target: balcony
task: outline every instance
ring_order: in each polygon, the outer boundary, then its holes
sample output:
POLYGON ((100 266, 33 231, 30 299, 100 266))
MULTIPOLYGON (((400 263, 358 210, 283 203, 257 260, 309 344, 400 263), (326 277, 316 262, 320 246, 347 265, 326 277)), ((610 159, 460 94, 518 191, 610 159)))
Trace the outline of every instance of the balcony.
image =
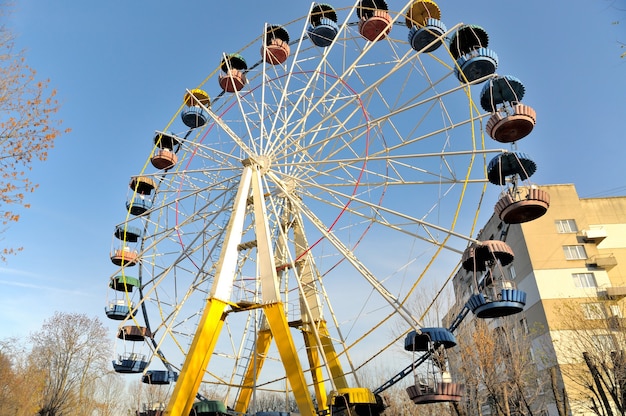
POLYGON ((602 227, 591 227, 588 229, 582 230, 581 233, 582 237, 585 242, 598 244, 607 237, 607 231, 602 227))
POLYGON ((610 287, 606 287, 606 294, 607 298, 615 300, 618 300, 623 298, 626 297, 626 286, 614 286, 610 287))
POLYGON ((599 254, 591 257, 586 260, 586 265, 589 267, 593 267, 605 269, 610 269, 617 265, 617 260, 613 254, 599 254))

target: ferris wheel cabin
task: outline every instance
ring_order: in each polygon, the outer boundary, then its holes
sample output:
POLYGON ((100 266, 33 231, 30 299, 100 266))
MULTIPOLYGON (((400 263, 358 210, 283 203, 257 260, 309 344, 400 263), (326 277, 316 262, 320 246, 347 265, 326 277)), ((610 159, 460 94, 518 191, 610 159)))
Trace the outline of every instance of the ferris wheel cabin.
POLYGON ((191 129, 201 127, 205 125, 208 119, 208 115, 204 109, 204 107, 209 107, 211 102, 208 94, 204 90, 198 89, 193 89, 184 94, 184 107, 181 113, 181 119, 184 124, 191 129))
POLYGON ((197 402, 193 404, 189 416, 224 416, 228 415, 227 409, 225 405, 222 401, 214 400, 202 400, 204 401, 197 402))
POLYGON ((287 30, 280 26, 276 25, 271 25, 267 27, 265 34, 265 40, 261 49, 261 53, 265 61, 266 62, 272 65, 279 65, 285 62, 288 58, 290 54, 289 37, 287 30))
POLYGON ((441 327, 424 327, 418 331, 410 331, 405 338, 404 350, 418 352, 425 352, 431 354, 426 361, 428 367, 426 372, 418 373, 417 368, 413 369, 415 384, 410 386, 406 390, 409 397, 415 404, 424 404, 448 402, 455 402, 460 400, 463 394, 463 385, 453 382, 448 372, 444 370, 446 357, 444 351, 457 345, 456 338, 449 329, 441 327))
POLYGON ((455 336, 448 329, 441 327, 425 327, 420 329, 420 333, 414 330, 410 332, 405 338, 404 350, 409 351, 421 351, 425 352, 437 349, 441 346, 446 349, 454 347, 457 344, 455 336))
POLYGON ((142 373, 147 367, 148 363, 144 354, 139 354, 130 352, 128 353, 120 354, 117 360, 111 361, 115 372, 119 373, 130 374, 142 373))
POLYGON ((465 250, 462 260, 462 267, 473 274, 476 281, 478 272, 486 272, 484 278, 478 282, 478 293, 474 293, 467 302, 467 307, 479 318, 492 318, 508 316, 522 311, 526 302, 526 293, 515 288, 514 283, 504 278, 500 272, 497 278, 494 269, 513 263, 514 255, 511 249, 505 242, 497 240, 488 240, 477 244, 473 244, 465 250))
POLYGON ((391 32, 391 18, 388 12, 388 6, 384 0, 361 0, 357 8, 357 15, 359 18, 358 26, 360 34, 369 41, 374 42, 384 39, 391 32))
POLYGON ((125 266, 130 267, 135 265, 138 260, 138 251, 133 249, 127 244, 132 243, 136 243, 142 238, 142 233, 140 229, 136 227, 126 226, 117 226, 114 232, 115 237, 122 242, 122 246, 115 249, 111 255, 111 261, 118 266, 125 266))
POLYGON ((151 163, 156 169, 163 170, 168 170, 175 166, 177 162, 176 150, 180 145, 180 141, 175 135, 163 133, 158 132, 154 138, 154 143, 156 147, 154 155, 151 158, 151 163))
POLYGON ((134 287, 139 287, 140 285, 139 280, 136 278, 124 275, 119 275, 112 278, 109 284, 109 287, 117 291, 126 292, 131 293, 134 287))
POLYGON ((330 412, 331 415, 344 416, 354 415, 361 416, 375 416, 379 415, 384 411, 385 407, 381 396, 376 395, 366 388, 339 388, 337 391, 331 392, 329 396, 330 412))
POLYGON ((405 17, 405 25, 409 28, 408 39, 410 46, 416 51, 424 53, 431 53, 438 49, 442 44, 441 40, 447 29, 445 25, 441 20, 441 12, 437 4, 429 0, 415 1, 409 9, 405 17))
POLYGON ((337 23, 337 14, 333 7, 327 4, 315 4, 312 9, 310 15, 310 23, 307 29, 307 33, 313 44, 319 47, 326 47, 330 46, 337 35, 339 30, 337 23))
POLYGON ((120 299, 109 303, 105 308, 105 313, 108 318, 114 320, 124 320, 131 316, 134 305, 132 302, 128 303, 125 299, 120 299))
POLYGON ((221 69, 223 72, 218 79, 219 84, 224 91, 231 93, 241 90, 247 82, 245 72, 248 68, 246 61, 240 54, 231 54, 223 57, 221 64, 221 69))
POLYGON ((482 27, 475 25, 464 25, 457 30, 452 36, 449 41, 450 51, 452 55, 456 60, 456 65, 455 72, 458 79, 463 83, 470 83, 495 73, 498 63, 498 59, 495 52, 487 48, 489 41, 488 33, 482 27))
POLYGON ((179 375, 176 372, 167 370, 149 370, 144 373, 142 377, 142 381, 144 384, 161 385, 166 385, 176 381, 179 375))
POLYGON ((156 185, 153 179, 144 176, 132 177, 129 186, 132 194, 126 205, 127 208, 131 214, 136 216, 141 215, 148 211, 152 206, 151 194, 156 185))

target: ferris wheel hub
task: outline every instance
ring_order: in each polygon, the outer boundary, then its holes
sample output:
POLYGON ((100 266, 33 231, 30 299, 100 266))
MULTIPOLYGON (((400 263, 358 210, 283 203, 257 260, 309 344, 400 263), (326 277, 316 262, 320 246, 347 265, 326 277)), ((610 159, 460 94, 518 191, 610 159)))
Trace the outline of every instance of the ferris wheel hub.
POLYGON ((261 173, 264 174, 268 172, 271 165, 271 159, 266 155, 256 155, 251 157, 250 157, 243 160, 242 163, 245 166, 251 166, 256 165, 261 173))

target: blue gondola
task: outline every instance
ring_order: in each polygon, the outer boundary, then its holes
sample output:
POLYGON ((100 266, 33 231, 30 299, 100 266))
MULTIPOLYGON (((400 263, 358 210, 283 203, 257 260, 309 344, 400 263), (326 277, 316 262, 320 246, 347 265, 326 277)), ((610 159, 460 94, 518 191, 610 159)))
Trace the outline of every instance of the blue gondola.
POLYGON ((314 5, 311 11, 310 18, 310 23, 307 29, 307 33, 311 41, 318 47, 325 47, 330 46, 337 35, 339 30, 337 23, 337 16, 333 7, 328 4, 320 3, 314 5))
POLYGON ((146 384, 159 385, 165 385, 174 382, 178 379, 178 373, 173 371, 163 370, 148 370, 142 377, 142 382, 146 384))
POLYGON ((473 50, 459 57, 456 61, 455 74, 460 82, 473 82, 487 76, 495 73, 498 65, 498 58, 495 52, 489 49, 481 47, 473 50))
POLYGON ((523 311, 526 301, 526 292, 516 289, 502 289, 496 300, 487 300, 482 293, 472 295, 465 305, 479 318, 487 319, 508 316, 523 311))
POLYGON ((181 112, 181 120, 187 127, 192 128, 197 128, 205 125, 208 119, 208 116, 204 109, 200 107, 192 106, 194 107, 185 107, 181 112))
POLYGON ((144 371, 148 364, 146 360, 146 356, 142 354, 131 353, 127 353, 122 355, 119 355, 117 360, 111 361, 115 372, 120 373, 140 373, 144 371))
POLYGON ((125 300, 121 299, 117 301, 109 303, 105 308, 105 313, 108 318, 114 320, 123 320, 131 316, 131 311, 132 303, 129 308, 129 306, 125 300))
POLYGON ((184 101, 184 107, 181 113, 181 119, 186 126, 193 129, 205 125, 208 119, 208 115, 204 109, 204 107, 210 107, 210 98, 204 90, 198 89, 194 89, 185 93, 183 101, 184 101))
POLYGON ((152 201, 143 197, 139 195, 137 195, 126 202, 126 206, 127 210, 134 216, 138 216, 143 214, 152 208, 152 201))
POLYGON ((434 52, 438 48, 440 47, 442 43, 441 39, 447 30, 447 29, 444 23, 437 19, 432 18, 428 18, 425 25, 421 27, 414 26, 409 30, 408 39, 411 46, 414 50, 426 53, 434 52))
POLYGON ((453 347, 457 344, 455 336, 448 329, 441 327, 425 327, 420 329, 420 334, 413 330, 406 335, 404 349, 407 351, 429 351, 442 346, 446 349, 453 347))
POLYGON ((139 176, 137 177, 132 177, 129 184, 132 194, 131 198, 126 204, 127 208, 132 215, 141 215, 152 207, 152 202, 150 196, 156 185, 153 179, 145 176, 139 176))

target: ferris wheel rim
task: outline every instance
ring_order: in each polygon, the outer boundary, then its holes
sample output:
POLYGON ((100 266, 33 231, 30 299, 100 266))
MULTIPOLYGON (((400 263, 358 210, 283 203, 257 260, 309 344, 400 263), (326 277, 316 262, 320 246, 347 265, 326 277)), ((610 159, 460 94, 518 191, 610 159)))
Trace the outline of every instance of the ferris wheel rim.
MULTIPOLYGON (((322 184, 318 186, 321 193, 334 194, 339 198, 346 201, 342 207, 341 203, 327 204, 334 207, 340 211, 333 222, 326 228, 327 236, 322 236, 307 248, 299 257, 294 260, 294 263, 309 252, 315 248, 322 239, 330 237, 335 226, 342 216, 350 211, 350 205, 356 203, 373 209, 377 203, 384 209, 384 201, 385 193, 381 192, 380 199, 376 202, 369 202, 355 197, 358 188, 362 185, 366 187, 376 183, 361 182, 361 178, 368 168, 368 163, 389 160, 389 158, 383 155, 390 153, 388 148, 381 148, 378 152, 370 155, 369 151, 370 137, 370 124, 374 125, 380 122, 384 122, 384 117, 370 118, 365 105, 359 96, 360 107, 367 120, 366 125, 367 130, 365 134, 367 144, 365 154, 360 157, 356 157, 351 160, 345 159, 333 159, 317 162, 317 167, 324 164, 329 165, 340 162, 345 164, 360 162, 361 166, 357 180, 353 187, 352 194, 337 191, 334 185, 322 184)), ((222 120, 228 115, 229 111, 241 112, 246 123, 247 118, 238 98, 237 100, 230 103, 229 107, 217 115, 208 106, 206 109, 213 121, 198 140, 187 143, 187 151, 190 151, 192 155, 186 159, 187 163, 179 175, 176 171, 166 173, 163 177, 173 178, 177 175, 186 176, 198 175, 204 171, 191 169, 194 158, 202 158, 207 156, 195 153, 196 149, 200 149, 204 141, 209 135, 214 127, 220 128, 218 120, 222 120)), ((215 150, 220 153, 232 163, 225 166, 212 168, 217 173, 228 172, 233 175, 223 179, 225 184, 236 177, 236 171, 241 168, 236 164, 243 159, 221 150, 215 150)), ((192 221, 191 218, 195 213, 191 212, 185 214, 179 218, 177 214, 175 223, 171 226, 173 231, 178 235, 181 250, 184 254, 187 249, 186 244, 182 238, 182 229, 192 221)), ((312 74, 321 75, 337 82, 345 87, 356 95, 358 95, 357 90, 350 87, 347 81, 338 75, 317 70, 312 70, 308 71, 298 71, 297 75, 312 74)), ((188 184, 185 179, 180 179, 178 183, 170 182, 175 185, 164 185, 170 187, 168 191, 178 195, 174 202, 169 204, 174 206, 173 210, 178 214, 178 204, 183 202, 182 192, 188 184)), ((253 96, 255 90, 263 88, 268 83, 276 82, 279 78, 283 78, 289 75, 285 74, 280 77, 274 78, 266 81, 250 88, 241 94, 235 91, 235 95, 240 95, 244 99, 248 96, 253 96)), ((296 180, 300 180, 306 185, 313 187, 315 183, 316 176, 298 176, 294 174, 288 175, 281 172, 286 177, 296 180)), ((404 157, 408 159, 427 156, 422 154, 408 155, 402 155, 401 151, 403 147, 413 143, 413 141, 408 141, 404 144, 399 144, 391 150, 397 150, 400 154, 394 155, 401 159, 404 157)), ((469 241, 474 241, 470 238, 460 233, 454 234, 454 226, 451 230, 441 227, 437 231, 447 232, 448 236, 453 235, 465 238, 469 241)), ((370 217, 370 222, 356 242, 357 246, 376 221, 370 217)), ((275 185, 281 183, 281 180, 273 176, 274 170, 268 168, 267 175, 268 180, 273 181, 275 185)), ((282 163, 277 163, 273 166, 296 169, 297 162, 282 163)), ((243 153, 248 155, 249 157, 257 155, 253 148, 242 148, 243 153)), ((465 179, 462 178, 457 181, 462 187, 471 182, 467 176, 465 179)), ((394 186, 394 182, 382 182, 380 185, 384 190, 389 186, 394 186)), ((419 218, 406 216, 404 220, 420 223, 419 218)), ((472 154, 481 154, 481 149, 468 151, 472 154)), ((466 87, 460 86, 450 93, 450 95, 466 87)), ((342 173, 344 178, 350 177, 348 173, 340 172, 338 179, 342 173)), ((406 111, 401 105, 397 108, 397 112, 406 111)), ((416 107, 424 104, 422 101, 412 104, 416 107)), ((248 125, 248 138, 253 136, 248 125)), ((429 97, 429 99, 435 101, 441 97, 429 97)), ((196 269, 201 270, 203 265, 195 265, 196 269)), ((433 157, 442 156, 445 152, 438 155, 431 153, 433 157)), ((451 184, 457 179, 450 177, 449 179, 451 184)), ((450 152, 445 156, 452 157, 454 152, 450 152)), ((459 200, 457 208, 458 210, 463 200, 459 200)), ((157 287, 158 283, 154 283, 152 287, 154 290, 157 287)), ((142 308, 146 308, 146 302, 141 303, 142 308)), ((428 226, 427 221, 422 221, 422 225, 428 226)), ((314 148, 318 144, 311 144, 310 149, 314 148)), ((239 143, 244 143, 244 139, 239 139, 239 143)), ((323 202, 322 197, 318 197, 319 202, 323 202)), ((386 214, 391 214, 393 210, 388 210, 386 214)), ((212 150, 208 145, 205 151, 212 150)), ((302 195, 312 197, 311 193, 302 195)), ((188 194, 183 198, 192 198, 188 194)), ((260 109, 265 110, 265 106, 262 105, 260 109)), ((447 129, 453 129, 457 126, 452 126, 447 129)), ((264 149, 268 149, 269 141, 264 149)), ((333 270, 335 266, 331 266, 329 270, 333 270)), ((158 280, 158 276, 154 276, 153 279, 158 280)), ((327 141, 333 141, 332 136, 327 141)), ((207 208, 212 203, 207 202, 207 208)), ((365 214, 362 220, 367 220, 365 214)), ((434 180, 434 184, 441 183, 434 180)), ((473 118, 470 123, 476 122, 473 118)), ((293 156, 293 153, 284 157, 293 156)), ((414 139, 419 142, 419 137, 414 139)), ((202 192, 201 188, 196 192, 202 192)), ((226 191, 224 191, 224 197, 226 197, 226 191)), ((168 332, 167 327, 163 331, 168 332)), ((373 47, 372 45, 368 45, 369 48, 373 47)), ((351 213, 358 213, 356 210, 351 213)), ((259 117, 263 120, 263 115, 259 117)), ((416 186, 420 182, 415 182, 416 186)), ((165 272, 161 277, 165 277, 165 272)), ((375 92, 376 87, 372 88, 375 92)), ((436 245, 435 241, 431 242, 436 245)), ((386 169, 390 169, 388 165, 386 169)), ((181 253, 181 257, 185 255, 181 253)), ((172 325, 174 321, 172 318, 172 325)))

